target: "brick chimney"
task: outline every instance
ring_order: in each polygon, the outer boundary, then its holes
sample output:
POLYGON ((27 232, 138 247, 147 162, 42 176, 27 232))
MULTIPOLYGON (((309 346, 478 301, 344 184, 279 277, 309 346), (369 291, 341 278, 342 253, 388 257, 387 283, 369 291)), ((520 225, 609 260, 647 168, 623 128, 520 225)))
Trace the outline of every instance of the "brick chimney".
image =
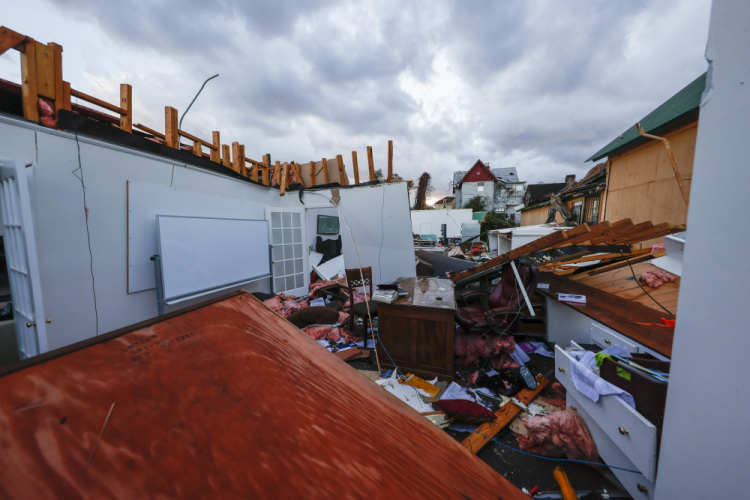
POLYGON ((565 182, 566 186, 569 186, 576 182, 576 175, 574 174, 570 175, 567 175, 565 179, 565 182))

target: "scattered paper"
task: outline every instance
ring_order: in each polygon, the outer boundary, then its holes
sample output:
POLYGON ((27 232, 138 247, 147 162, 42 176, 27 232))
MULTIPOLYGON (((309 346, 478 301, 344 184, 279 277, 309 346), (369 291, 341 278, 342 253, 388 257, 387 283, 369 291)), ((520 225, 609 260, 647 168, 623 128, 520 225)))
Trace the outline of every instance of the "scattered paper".
POLYGON ((417 389, 411 386, 399 384, 396 379, 379 379, 375 383, 405 403, 416 411, 420 413, 432 412, 435 409, 429 404, 423 402, 417 389))
POLYGON ((448 400, 461 399, 471 401, 475 401, 475 398, 468 394, 466 389, 462 387, 458 384, 456 382, 452 382, 448 387, 440 398, 440 400, 448 400))

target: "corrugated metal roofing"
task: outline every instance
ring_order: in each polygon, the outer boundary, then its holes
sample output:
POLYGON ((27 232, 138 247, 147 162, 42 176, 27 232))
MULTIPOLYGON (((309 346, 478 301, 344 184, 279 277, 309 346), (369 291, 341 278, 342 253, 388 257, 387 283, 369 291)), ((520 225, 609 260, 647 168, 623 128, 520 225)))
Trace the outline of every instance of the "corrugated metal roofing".
MULTIPOLYGON (((690 113, 698 111, 702 94, 705 88, 706 78, 706 73, 704 73, 656 109, 639 121, 645 132, 653 133, 658 129, 690 113)), ((646 141, 639 135, 635 124, 585 161, 595 161, 610 155, 614 152, 639 140, 646 141)))
POLYGON ((35 498, 126 499, 165 498, 375 498, 525 499, 529 498, 431 422, 331 354, 249 294, 241 293, 214 303, 164 317, 128 332, 107 334, 80 348, 67 348, 24 363, 25 368, 0 377, 0 417, 3 445, 0 455, 0 498, 35 498))

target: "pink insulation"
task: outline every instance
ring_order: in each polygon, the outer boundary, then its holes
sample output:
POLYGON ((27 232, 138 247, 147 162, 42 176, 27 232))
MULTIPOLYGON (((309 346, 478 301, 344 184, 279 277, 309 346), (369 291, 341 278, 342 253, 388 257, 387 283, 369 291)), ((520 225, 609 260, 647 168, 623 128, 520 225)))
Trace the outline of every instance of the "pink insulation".
POLYGON ((479 375, 479 371, 477 371, 468 376, 468 380, 471 385, 475 385, 478 383, 479 375))
POLYGON ((40 120, 42 124, 49 127, 56 128, 57 126, 57 121, 55 118, 55 110, 53 105, 45 98, 39 97, 38 100, 38 105, 40 120))
POLYGON ((520 364, 512 359, 507 353, 502 353, 498 355, 491 358, 491 365, 494 369, 498 371, 509 370, 515 370, 520 369, 520 364))
MULTIPOLYGON (((365 294, 360 290, 354 287, 353 291, 354 297, 354 304, 362 303, 369 300, 369 294, 365 294)), ((350 302, 352 301, 348 299, 342 307, 351 307, 350 302)), ((346 290, 345 293, 349 293, 346 290)))
POLYGON ((518 436, 520 450, 553 458, 561 458, 565 457, 572 459, 599 462, 598 450, 585 425, 577 414, 571 410, 561 410, 545 416, 532 417, 528 416, 522 419, 523 424, 528 430, 528 436, 518 436))
POLYGON ((478 335, 468 334, 459 328, 454 335, 454 352, 457 357, 461 358, 463 365, 467 365, 476 364, 480 358, 497 355, 501 353, 510 353, 515 352, 515 343, 512 336, 485 335, 485 339, 478 335))
POLYGON ((660 251, 665 250, 665 244, 663 243, 658 244, 652 245, 651 249, 651 253, 652 253, 660 251))
POLYGON ((301 330, 314 340, 322 340, 326 339, 331 341, 338 342, 341 338, 343 330, 337 327, 325 326, 309 326, 301 330))
POLYGON ((275 297, 265 300, 264 304, 282 317, 287 318, 292 314, 310 305, 304 300, 296 301, 298 297, 292 296, 286 296, 282 293, 275 297))
POLYGON ((346 285, 346 277, 342 277, 334 280, 329 280, 321 281, 314 283, 309 284, 309 290, 308 299, 312 299, 316 297, 314 297, 314 292, 318 289, 325 286, 336 284, 342 285, 346 285))
POLYGON ((639 282, 644 285, 654 288, 658 288, 665 283, 674 282, 675 278, 670 274, 660 269, 656 269, 652 271, 641 274, 639 278, 639 282))
POLYGON ((342 325, 346 325, 349 320, 350 315, 343 311, 339 311, 339 314, 338 323, 342 325))

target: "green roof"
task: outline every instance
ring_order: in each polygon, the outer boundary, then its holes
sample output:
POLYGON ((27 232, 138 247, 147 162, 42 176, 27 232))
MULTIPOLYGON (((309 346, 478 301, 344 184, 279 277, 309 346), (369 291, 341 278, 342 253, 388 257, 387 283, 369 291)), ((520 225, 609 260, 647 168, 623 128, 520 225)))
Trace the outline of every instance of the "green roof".
POLYGON ((474 212, 472 215, 472 219, 474 220, 483 221, 487 213, 486 211, 484 212, 474 212))
MULTIPOLYGON (((700 104, 702 94, 705 88, 706 78, 706 73, 704 73, 640 121, 641 125, 645 132, 652 133, 665 126, 673 123, 688 114, 697 112, 700 104)), ((635 124, 585 161, 595 161, 610 155, 614 152, 626 146, 633 145, 639 140, 646 141, 639 135, 635 124)))
POLYGON ((522 212, 534 209, 543 207, 549 205, 550 205, 550 201, 546 201, 546 202, 539 203, 522 208, 523 209, 518 210, 518 212, 522 212))

